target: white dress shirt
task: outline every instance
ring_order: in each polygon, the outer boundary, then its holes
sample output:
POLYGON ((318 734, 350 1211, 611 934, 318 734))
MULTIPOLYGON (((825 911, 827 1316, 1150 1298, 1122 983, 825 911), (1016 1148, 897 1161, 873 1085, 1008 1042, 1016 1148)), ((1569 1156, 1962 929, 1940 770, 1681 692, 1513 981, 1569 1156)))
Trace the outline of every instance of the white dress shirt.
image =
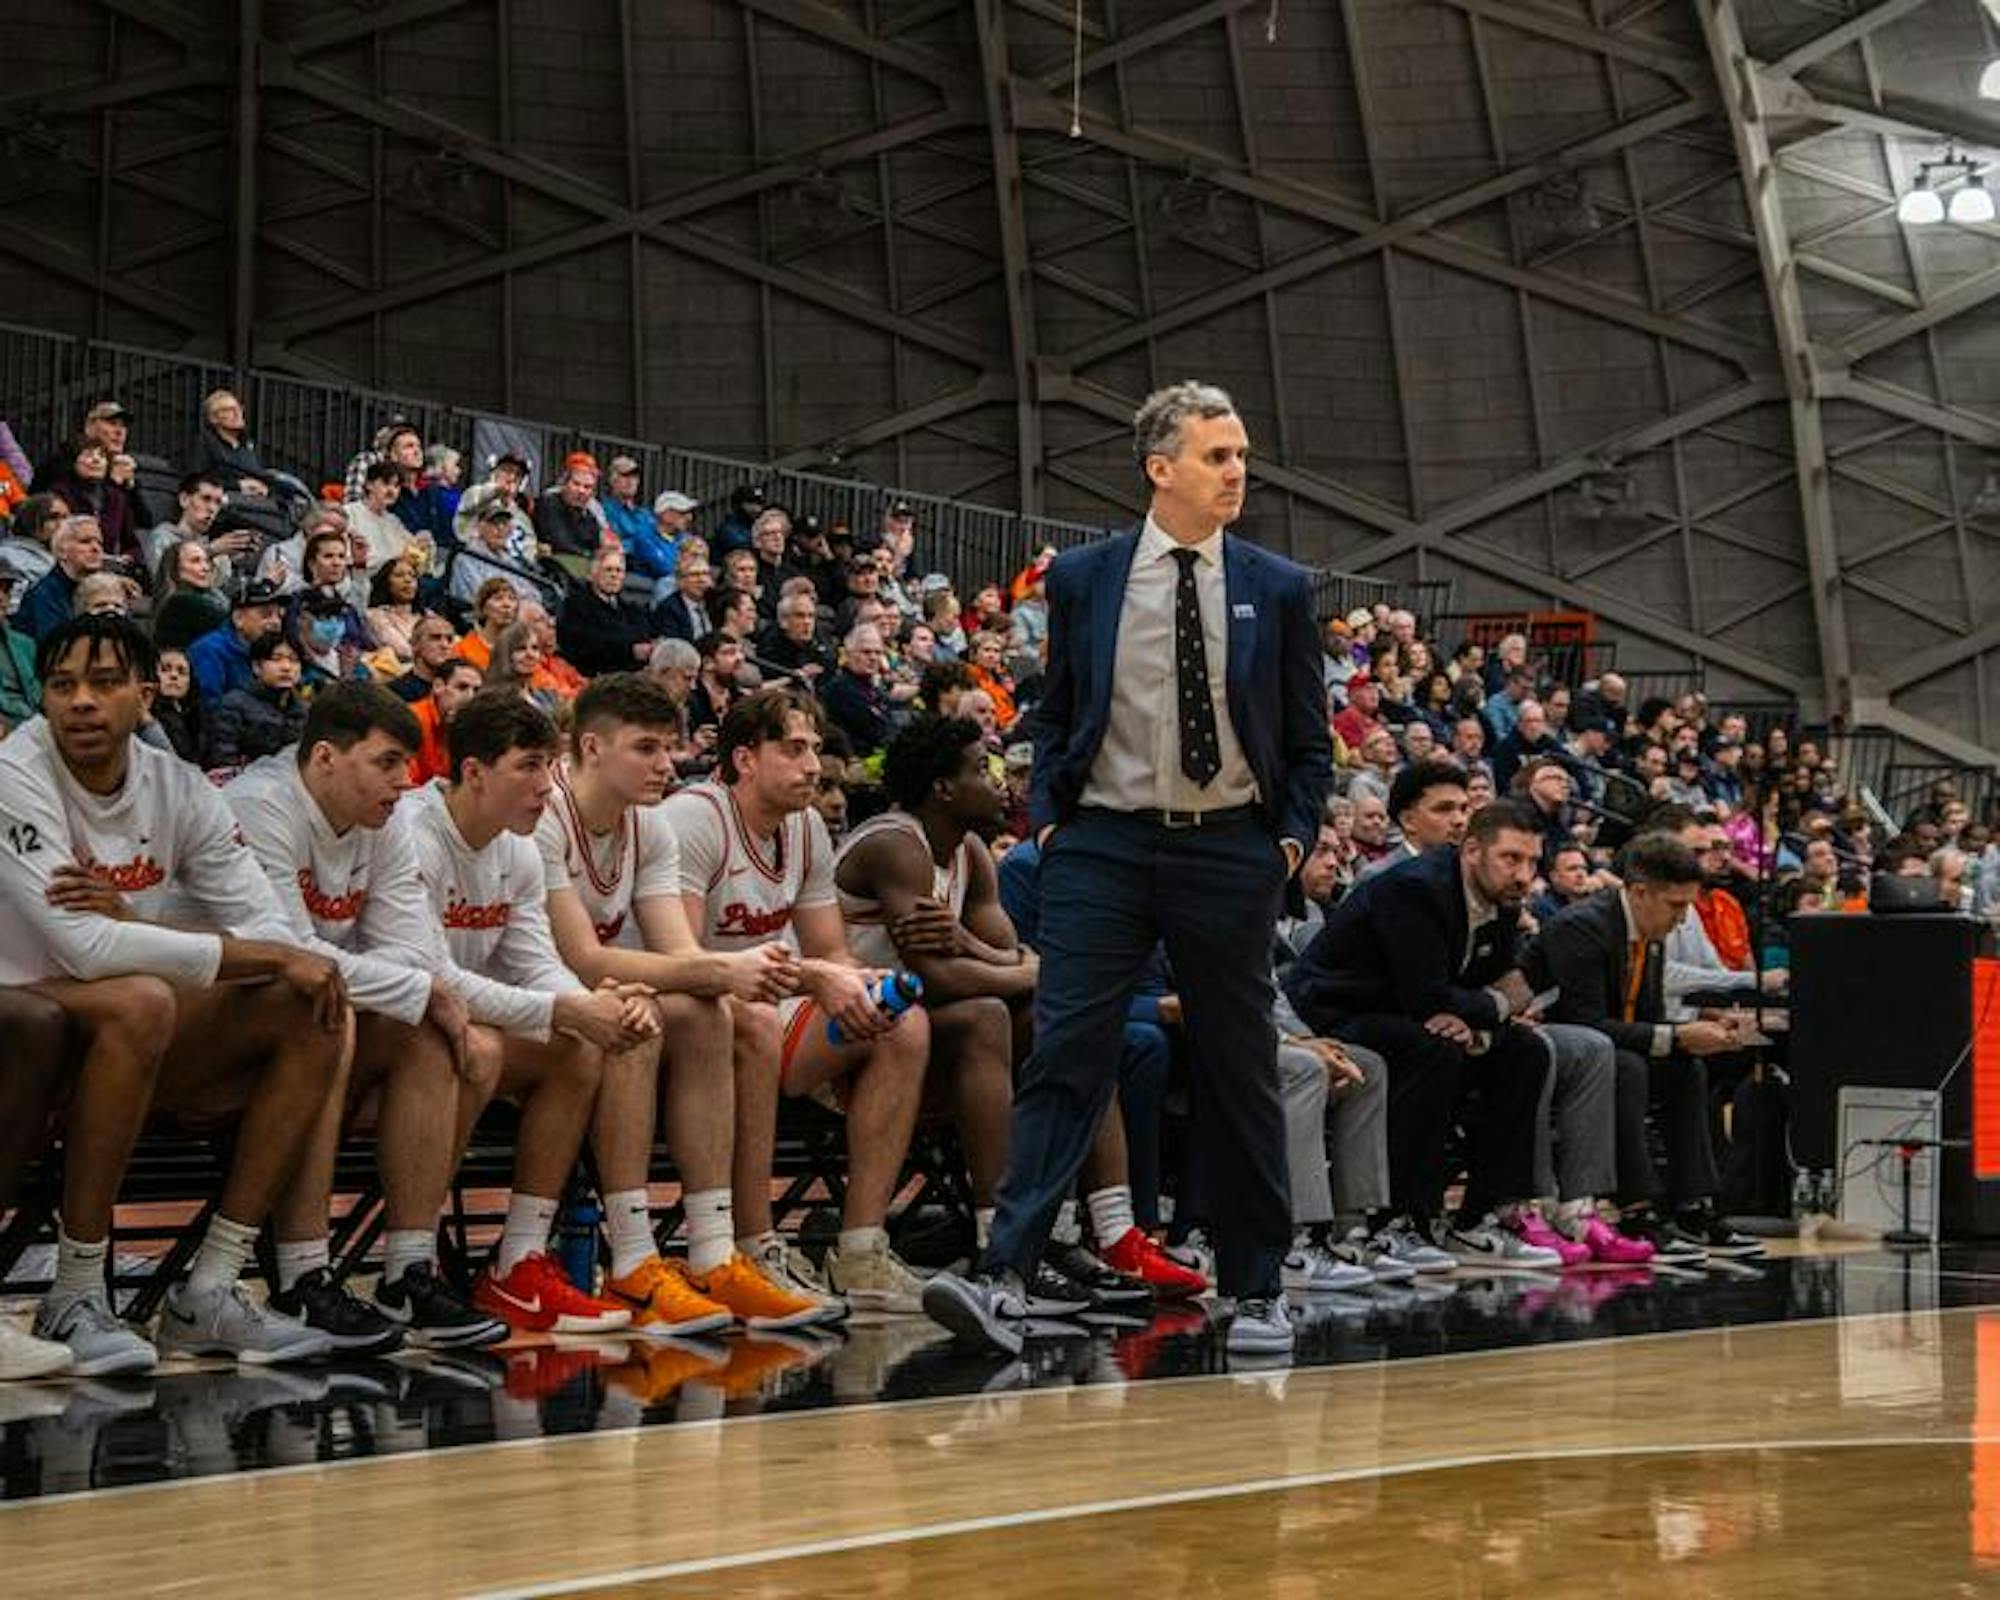
POLYGON ((1226 679, 1229 622, 1221 529, 1196 545, 1195 579, 1205 645, 1207 671, 1218 736, 1220 768, 1208 786, 1199 786, 1181 770, 1175 641, 1179 566, 1173 554, 1180 547, 1149 515, 1137 546, 1122 603, 1107 728, 1081 797, 1082 804, 1117 810, 1215 811, 1250 804, 1259 798, 1256 782, 1229 716, 1226 679))

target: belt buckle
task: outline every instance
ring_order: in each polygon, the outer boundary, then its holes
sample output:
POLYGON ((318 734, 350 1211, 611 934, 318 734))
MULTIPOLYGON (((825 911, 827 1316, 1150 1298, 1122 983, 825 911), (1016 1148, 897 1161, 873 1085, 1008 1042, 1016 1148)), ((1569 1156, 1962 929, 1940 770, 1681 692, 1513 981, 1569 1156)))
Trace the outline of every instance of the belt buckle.
POLYGON ((1176 811, 1171 808, 1163 808, 1161 816, 1162 825, 1171 830, 1182 830, 1201 827, 1203 814, 1198 811, 1176 811))

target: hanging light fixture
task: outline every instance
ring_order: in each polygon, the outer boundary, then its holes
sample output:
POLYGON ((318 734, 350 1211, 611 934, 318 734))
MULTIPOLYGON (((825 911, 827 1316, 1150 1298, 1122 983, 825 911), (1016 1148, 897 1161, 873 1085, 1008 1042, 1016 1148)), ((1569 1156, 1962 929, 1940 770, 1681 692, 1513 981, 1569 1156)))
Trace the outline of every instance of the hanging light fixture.
POLYGON ((1982 73, 1978 86, 1978 96, 1987 99, 2000 99, 2000 58, 1987 64, 1982 73))
POLYGON ((1969 225, 1994 222, 1996 211, 1995 200, 1982 179, 1977 173, 1969 173, 1965 183, 1951 198, 1948 209, 1949 220, 1956 224, 1969 225))
POLYGON ((1903 195, 1897 206, 1897 219, 1906 226, 1930 226, 1947 220, 1960 225, 1982 225, 1994 222, 1997 206, 1977 162, 1949 147, 1942 157, 1920 163, 1912 187, 1903 195), (1942 190, 1951 184, 1949 198, 1942 190))
POLYGON ((1920 171, 1912 188, 1902 197, 1897 210, 1898 221, 1908 226, 1925 226, 1944 221, 1946 209, 1942 198, 1931 186, 1928 168, 1920 171))

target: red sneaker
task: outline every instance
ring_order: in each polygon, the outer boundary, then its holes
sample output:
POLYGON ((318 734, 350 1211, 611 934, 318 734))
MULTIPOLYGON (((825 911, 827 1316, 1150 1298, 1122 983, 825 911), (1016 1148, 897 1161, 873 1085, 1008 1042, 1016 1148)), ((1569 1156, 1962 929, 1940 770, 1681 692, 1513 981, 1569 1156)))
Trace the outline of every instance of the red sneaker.
POLYGON ((472 1295, 476 1307, 507 1322, 511 1327, 528 1331, 564 1333, 607 1333, 628 1327, 632 1316, 627 1309, 586 1294, 574 1287, 551 1258, 539 1252, 525 1257, 503 1278, 496 1278, 491 1268, 480 1275, 472 1295))
POLYGON ((552 1398, 585 1374, 597 1370, 602 1360, 596 1351, 543 1345, 511 1351, 506 1358, 505 1393, 515 1400, 538 1402, 552 1398))
POLYGON ((1143 1280, 1159 1299, 1187 1298, 1202 1294, 1210 1287, 1205 1276, 1172 1260, 1140 1229, 1132 1227, 1108 1246, 1101 1243, 1096 1252, 1099 1258, 1119 1272, 1143 1280))

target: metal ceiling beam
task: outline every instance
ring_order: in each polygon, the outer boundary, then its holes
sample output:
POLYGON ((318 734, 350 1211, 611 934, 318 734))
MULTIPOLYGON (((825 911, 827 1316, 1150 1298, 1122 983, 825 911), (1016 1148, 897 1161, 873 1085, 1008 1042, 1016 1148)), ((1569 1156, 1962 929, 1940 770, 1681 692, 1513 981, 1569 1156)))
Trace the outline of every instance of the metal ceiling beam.
POLYGON ((2000 267, 1970 276, 1935 294, 1925 305, 1902 316, 1889 318, 1871 325, 1830 347, 1830 353, 1847 364, 1857 362, 2000 297, 2000 267))
POLYGON ((1823 397, 1852 400, 1883 412, 1989 448, 2000 449, 2000 421, 1959 408, 1946 407, 1902 387, 1850 373, 1833 373, 1822 376, 1820 386, 1823 397))
POLYGON ((1022 167, 1009 90, 1011 66, 1005 27, 1005 0, 975 0, 975 22, 978 34, 1008 330, 1010 366, 1016 397, 1015 408, 1019 510, 1037 516, 1042 510, 1044 452, 1041 408, 1037 391, 1039 348, 1035 310, 1034 266, 1024 203, 1022 167))
POLYGON ((903 44, 869 32, 833 6, 817 0, 737 0, 742 6, 792 29, 887 66, 947 93, 963 80, 964 74, 949 60, 921 47, 903 44))
POLYGON ((1534 35, 1645 68, 1666 77, 1689 93, 1705 95, 1713 91, 1705 63, 1698 55, 1627 34, 1594 29, 1550 12, 1502 0, 1447 0, 1455 9, 1534 35))
POLYGON ((1897 21, 1928 4, 1931 0, 1881 0, 1873 7, 1797 46, 1771 65, 1774 71, 1791 76, 1856 43, 1883 27, 1897 21))
POLYGON ((1760 94, 1758 65, 1747 53, 1734 0, 1697 0, 1697 7, 1741 165, 1746 201, 1758 240, 1758 251, 1780 352, 1797 466, 1802 524, 1828 716, 1850 716, 1854 701, 1853 668, 1813 351, 1760 94))

